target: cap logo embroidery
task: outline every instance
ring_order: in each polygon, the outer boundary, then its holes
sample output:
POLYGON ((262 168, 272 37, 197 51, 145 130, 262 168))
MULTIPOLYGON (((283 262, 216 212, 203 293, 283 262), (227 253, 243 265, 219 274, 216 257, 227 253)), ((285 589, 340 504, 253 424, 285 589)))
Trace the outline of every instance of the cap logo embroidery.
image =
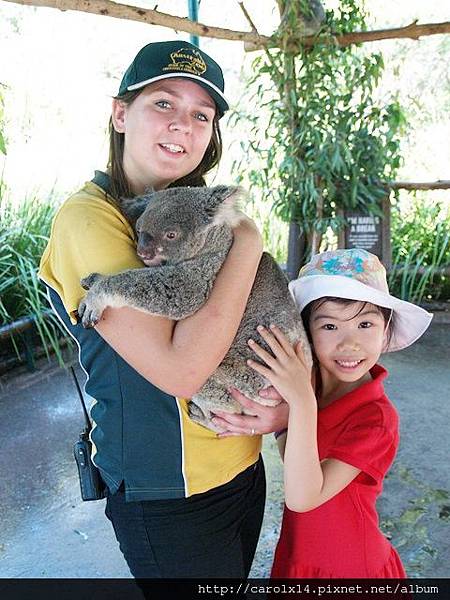
POLYGON ((172 62, 162 69, 164 71, 169 71, 174 70, 188 73, 200 76, 206 71, 207 67, 203 58, 199 51, 188 48, 182 48, 179 50, 171 53, 170 56, 172 62))

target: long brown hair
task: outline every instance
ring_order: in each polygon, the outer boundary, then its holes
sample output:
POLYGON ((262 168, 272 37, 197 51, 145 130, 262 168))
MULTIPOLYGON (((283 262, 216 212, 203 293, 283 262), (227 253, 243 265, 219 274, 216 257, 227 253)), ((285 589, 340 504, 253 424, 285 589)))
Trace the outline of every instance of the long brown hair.
MULTIPOLYGON (((116 199, 123 197, 129 198, 134 196, 130 183, 126 176, 123 165, 123 159, 125 135, 116 131, 113 126, 112 117, 110 117, 109 124, 109 156, 107 168, 109 174, 111 178, 111 190, 112 196, 116 199)), ((222 139, 219 124, 219 118, 217 112, 214 118, 212 134, 210 142, 201 161, 194 171, 172 183, 169 187, 191 186, 195 187, 206 186, 204 175, 219 163, 222 153, 222 139)), ((130 105, 145 88, 127 92, 114 98, 128 105, 130 105)))

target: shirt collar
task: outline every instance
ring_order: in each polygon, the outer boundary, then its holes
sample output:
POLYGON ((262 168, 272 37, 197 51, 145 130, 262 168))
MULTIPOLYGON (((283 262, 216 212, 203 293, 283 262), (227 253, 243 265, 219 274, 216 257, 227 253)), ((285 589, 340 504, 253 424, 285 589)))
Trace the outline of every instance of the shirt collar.
POLYGON ((367 382, 336 400, 324 408, 318 410, 318 418, 320 423, 326 428, 342 421, 359 406, 369 403, 384 396, 383 380, 387 377, 388 373, 386 369, 380 365, 376 364, 370 371, 373 380, 367 382))
POLYGON ((95 170, 95 174, 92 182, 97 185, 105 191, 108 195, 112 196, 111 188, 112 184, 110 176, 104 172, 99 170, 95 170))

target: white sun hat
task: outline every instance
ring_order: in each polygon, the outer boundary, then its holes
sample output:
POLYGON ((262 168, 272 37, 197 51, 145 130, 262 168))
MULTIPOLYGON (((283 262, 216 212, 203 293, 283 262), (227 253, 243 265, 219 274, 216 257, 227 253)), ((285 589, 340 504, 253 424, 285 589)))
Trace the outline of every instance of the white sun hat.
POLYGON ((379 306, 392 309, 394 316, 394 329, 390 340, 383 351, 390 352, 402 349, 414 343, 427 329, 432 319, 433 315, 425 310, 409 302, 403 301, 389 294, 385 268, 376 256, 362 249, 355 248, 329 251, 315 255, 300 271, 298 279, 289 282, 289 289, 300 311, 313 301, 325 297, 343 298, 366 302, 379 306))

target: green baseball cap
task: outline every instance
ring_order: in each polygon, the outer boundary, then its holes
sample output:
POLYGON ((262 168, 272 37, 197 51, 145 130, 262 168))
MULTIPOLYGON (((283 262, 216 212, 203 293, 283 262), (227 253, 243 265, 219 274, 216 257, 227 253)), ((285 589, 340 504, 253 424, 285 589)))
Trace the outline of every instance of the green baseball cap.
POLYGON ((204 88, 217 104, 219 118, 223 116, 224 112, 230 108, 224 96, 224 80, 222 70, 218 64, 207 54, 191 43, 179 40, 149 43, 140 50, 126 71, 121 82, 118 95, 141 88, 151 83, 168 78, 180 77, 194 81, 204 88))

